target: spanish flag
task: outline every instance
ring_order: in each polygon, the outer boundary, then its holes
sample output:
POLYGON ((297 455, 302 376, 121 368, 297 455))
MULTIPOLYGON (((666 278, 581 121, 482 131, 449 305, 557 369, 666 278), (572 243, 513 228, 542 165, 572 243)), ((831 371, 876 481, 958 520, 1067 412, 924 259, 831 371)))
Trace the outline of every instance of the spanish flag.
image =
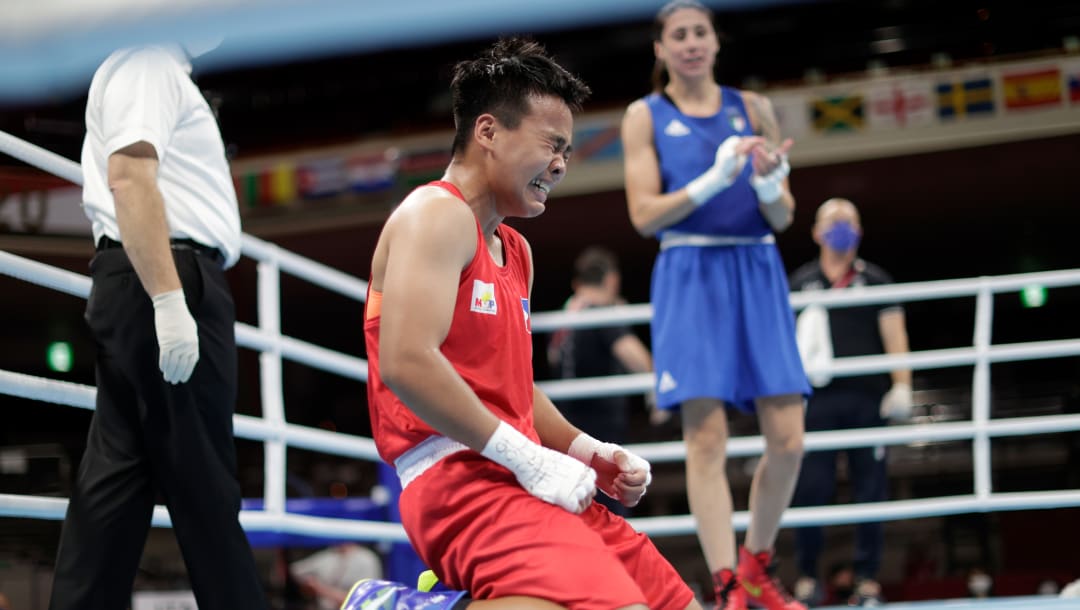
POLYGON ((1007 74, 1003 75, 1003 85, 1006 109, 1024 109, 1043 106, 1060 105, 1062 98, 1061 74, 1058 68, 1050 68, 1037 71, 1007 74))

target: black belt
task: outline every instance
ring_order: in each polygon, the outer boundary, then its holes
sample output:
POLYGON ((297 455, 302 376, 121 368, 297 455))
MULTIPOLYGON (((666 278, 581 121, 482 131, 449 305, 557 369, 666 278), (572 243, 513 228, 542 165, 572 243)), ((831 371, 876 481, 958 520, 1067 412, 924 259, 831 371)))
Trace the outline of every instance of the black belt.
MULTIPOLYGON (((197 254, 205 257, 213 261, 218 265, 223 267, 225 262, 225 258, 223 254, 219 249, 210 247, 188 238, 172 238, 170 242, 171 247, 176 250, 189 250, 197 254)), ((96 245, 96 250, 100 251, 108 249, 122 248, 122 243, 103 235, 98 241, 96 245)))

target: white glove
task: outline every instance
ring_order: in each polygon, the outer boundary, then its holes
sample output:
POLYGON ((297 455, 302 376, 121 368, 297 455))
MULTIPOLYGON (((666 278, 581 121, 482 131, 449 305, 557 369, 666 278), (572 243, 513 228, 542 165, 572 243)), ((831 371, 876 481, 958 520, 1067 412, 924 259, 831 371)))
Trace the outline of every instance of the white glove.
POLYGON ((155 326, 159 349, 159 367, 166 381, 173 384, 184 383, 189 379, 199 358, 199 346, 197 326, 187 307, 182 288, 152 297, 155 314, 155 326))
POLYGON ((732 185, 742 170, 748 158, 745 154, 738 154, 736 150, 741 140, 740 136, 729 136, 717 149, 715 160, 713 165, 701 175, 691 181, 685 188, 690 199, 698 206, 703 205, 718 193, 732 185))
POLYGON ((786 156, 781 156, 781 161, 779 165, 770 172, 763 176, 753 175, 750 180, 760 202, 767 205, 774 203, 780 199, 783 193, 783 181, 789 175, 790 167, 786 156))
POLYGON ((481 454, 511 471, 525 490, 537 498, 577 514, 585 510, 595 494, 596 484, 596 472, 569 456, 539 445, 505 422, 501 422, 487 442, 481 454))
POLYGON ((880 414, 882 418, 897 421, 904 421, 910 418, 912 410, 913 400, 912 387, 907 383, 899 382, 901 383, 894 383, 890 390, 886 393, 882 400, 880 408, 880 414))
POLYGON ((651 466, 647 461, 616 444, 601 442, 582 431, 573 441, 568 450, 568 455, 597 470, 597 486, 608 496, 629 507, 636 506, 645 494, 647 486, 651 483, 651 466))

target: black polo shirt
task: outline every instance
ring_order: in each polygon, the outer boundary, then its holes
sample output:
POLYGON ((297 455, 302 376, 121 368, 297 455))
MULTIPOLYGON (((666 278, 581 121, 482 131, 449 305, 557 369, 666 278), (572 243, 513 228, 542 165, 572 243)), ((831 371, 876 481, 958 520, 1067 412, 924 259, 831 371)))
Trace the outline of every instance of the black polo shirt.
MULTIPOLYGON (((884 347, 878 322, 879 316, 884 312, 901 308, 900 304, 892 303, 848 307, 828 308, 834 358, 884 354, 884 347)), ((826 290, 834 288, 822 271, 819 258, 798 268, 789 278, 790 290, 797 291, 826 290)), ((884 393, 891 386, 891 379, 888 373, 852 377, 835 377, 826 388, 839 389, 854 389, 884 393)), ((853 264, 853 275, 845 288, 889 284, 893 282, 891 276, 878 266, 857 258, 853 264)))

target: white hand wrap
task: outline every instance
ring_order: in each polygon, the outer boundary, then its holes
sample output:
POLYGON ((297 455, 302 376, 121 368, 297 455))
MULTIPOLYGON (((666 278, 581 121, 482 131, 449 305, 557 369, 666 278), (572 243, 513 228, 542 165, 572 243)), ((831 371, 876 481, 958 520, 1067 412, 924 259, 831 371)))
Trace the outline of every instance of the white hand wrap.
POLYGON ((689 183, 685 188, 690 199, 698 206, 703 205, 718 193, 732 185, 747 161, 746 155, 737 154, 736 149, 741 140, 740 136, 730 136, 718 147, 714 163, 710 168, 689 183))
POLYGON ((184 383, 189 379, 199 358, 199 343, 197 326, 187 307, 182 288, 151 297, 155 313, 155 327, 159 348, 159 367, 166 381, 173 384, 184 383))
POLYGON ((782 156, 780 165, 764 176, 759 176, 755 175, 751 177, 751 184, 755 191, 760 203, 768 205, 779 201, 783 194, 783 181, 789 175, 790 167, 786 156, 782 156))
POLYGON ((608 462, 615 463, 614 453, 621 451, 627 456, 631 470, 643 470, 646 474, 645 486, 650 485, 652 480, 650 463, 617 444, 601 442, 582 431, 573 441, 568 449, 568 455, 590 466, 595 455, 608 462))
POLYGON ((539 445, 505 422, 501 422, 486 444, 481 454, 511 471, 525 490, 541 500, 554 504, 574 513, 581 513, 595 492, 596 472, 589 467, 566 455, 539 445))
POLYGON ((880 408, 880 414, 882 418, 899 421, 903 421, 909 419, 911 415, 913 403, 913 393, 910 384, 902 383, 894 383, 890 390, 886 393, 882 400, 880 408))

